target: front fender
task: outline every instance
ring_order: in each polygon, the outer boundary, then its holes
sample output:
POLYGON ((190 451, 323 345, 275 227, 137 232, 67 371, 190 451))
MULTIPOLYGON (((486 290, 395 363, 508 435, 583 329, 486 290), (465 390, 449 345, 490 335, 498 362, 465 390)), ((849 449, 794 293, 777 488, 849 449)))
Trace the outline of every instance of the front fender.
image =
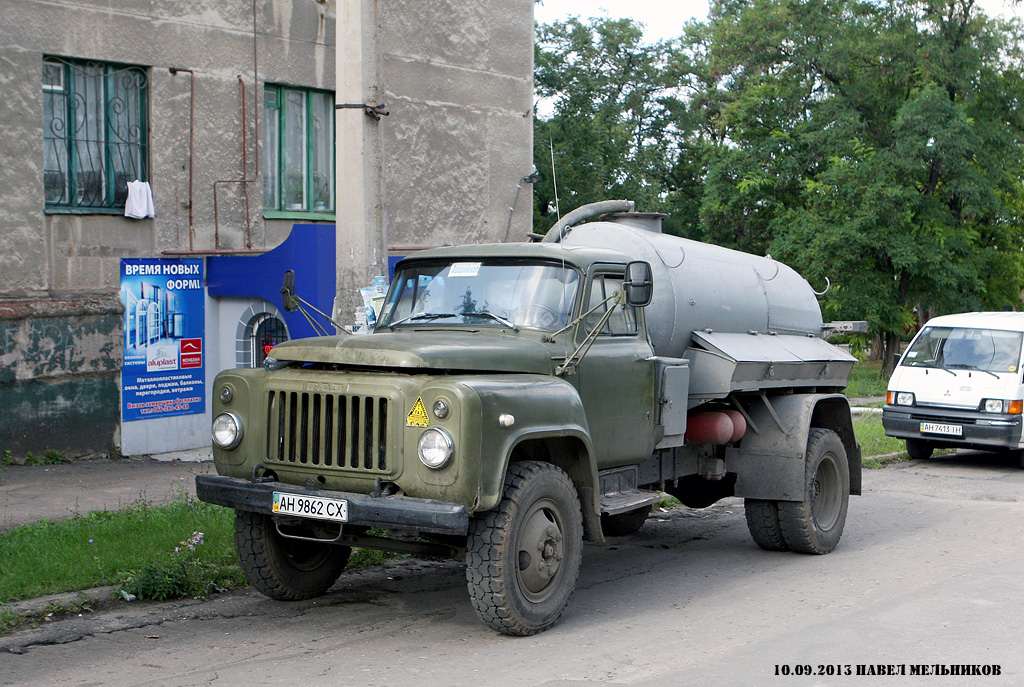
POLYGON ((563 468, 578 486, 586 509, 596 509, 597 474, 594 453, 583 405, 576 389, 566 381, 552 377, 536 375, 509 375, 463 380, 463 384, 473 390, 480 402, 480 485, 478 510, 493 509, 500 500, 507 468, 517 447, 536 440, 551 446, 578 446, 572 455, 550 455, 547 459, 563 468), (511 424, 501 422, 502 416, 512 416, 511 424))

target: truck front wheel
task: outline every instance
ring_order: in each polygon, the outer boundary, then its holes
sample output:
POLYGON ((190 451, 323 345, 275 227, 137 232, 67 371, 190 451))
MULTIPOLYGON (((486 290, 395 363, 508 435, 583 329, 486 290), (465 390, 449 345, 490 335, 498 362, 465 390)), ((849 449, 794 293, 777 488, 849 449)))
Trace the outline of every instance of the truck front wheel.
POLYGON ((811 554, 824 554, 834 550, 842 535, 848 508, 850 484, 849 467, 844 446, 835 431, 818 428, 811 428, 809 435, 805 457, 805 482, 803 500, 798 502, 782 501, 778 503, 780 528, 785 543, 794 551, 811 554))
POLYGON ((276 530, 271 516, 247 511, 236 511, 234 526, 234 540, 244 574, 250 583, 262 594, 278 600, 304 600, 320 595, 332 586, 347 564, 351 551, 350 547, 292 539, 281 536, 276 530))
POLYGON ((563 612, 575 588, 582 556, 582 516, 576 490, 566 474, 556 466, 542 462, 526 461, 511 464, 505 479, 503 495, 496 509, 479 515, 471 522, 467 546, 467 581, 472 604, 482 620, 493 629, 504 634, 522 636, 535 634, 551 627, 563 612))

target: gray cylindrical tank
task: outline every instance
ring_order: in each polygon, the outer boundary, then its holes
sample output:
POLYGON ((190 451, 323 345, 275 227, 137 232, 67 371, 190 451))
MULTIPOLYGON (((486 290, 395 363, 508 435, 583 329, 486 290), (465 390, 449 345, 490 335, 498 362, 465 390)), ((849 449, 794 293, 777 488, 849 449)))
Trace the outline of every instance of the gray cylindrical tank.
POLYGON ((621 213, 606 216, 600 221, 577 225, 561 240, 566 245, 586 245, 610 248, 651 264, 654 278, 653 300, 645 312, 651 341, 658 355, 682 358, 695 330, 711 329, 715 332, 798 334, 820 336, 822 322, 819 304, 811 286, 793 269, 775 260, 661 233, 661 215, 653 213, 621 213))

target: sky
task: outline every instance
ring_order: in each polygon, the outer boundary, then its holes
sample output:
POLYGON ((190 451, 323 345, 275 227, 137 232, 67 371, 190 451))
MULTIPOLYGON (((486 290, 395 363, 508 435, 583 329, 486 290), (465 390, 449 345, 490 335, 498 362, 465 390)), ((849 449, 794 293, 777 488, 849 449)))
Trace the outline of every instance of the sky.
MULTIPOLYGON (((708 8, 708 0, 543 0, 542 4, 535 5, 535 19, 542 24, 575 16, 585 19, 607 16, 614 19, 630 16, 645 27, 645 39, 652 42, 657 40, 680 37, 682 24, 691 19, 706 19, 708 8)), ((1024 18, 1024 6, 1014 6, 1006 0, 977 0, 977 4, 989 15, 1019 16, 1024 18)))

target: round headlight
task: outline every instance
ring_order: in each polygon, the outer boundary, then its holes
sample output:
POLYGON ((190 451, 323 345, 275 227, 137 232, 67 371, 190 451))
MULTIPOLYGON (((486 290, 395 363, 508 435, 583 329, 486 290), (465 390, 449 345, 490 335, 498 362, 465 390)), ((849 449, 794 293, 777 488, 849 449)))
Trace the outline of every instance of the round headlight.
POLYGON ((451 437, 445 430, 438 428, 432 428, 425 431, 421 436, 418 442, 418 455, 422 463, 431 469, 440 469, 448 462, 453 453, 453 441, 451 437))
POLYGON ((212 426, 212 437, 215 444, 222 449, 234 449, 240 442, 243 434, 242 423, 239 417, 234 413, 229 411, 218 415, 214 420, 212 426))

